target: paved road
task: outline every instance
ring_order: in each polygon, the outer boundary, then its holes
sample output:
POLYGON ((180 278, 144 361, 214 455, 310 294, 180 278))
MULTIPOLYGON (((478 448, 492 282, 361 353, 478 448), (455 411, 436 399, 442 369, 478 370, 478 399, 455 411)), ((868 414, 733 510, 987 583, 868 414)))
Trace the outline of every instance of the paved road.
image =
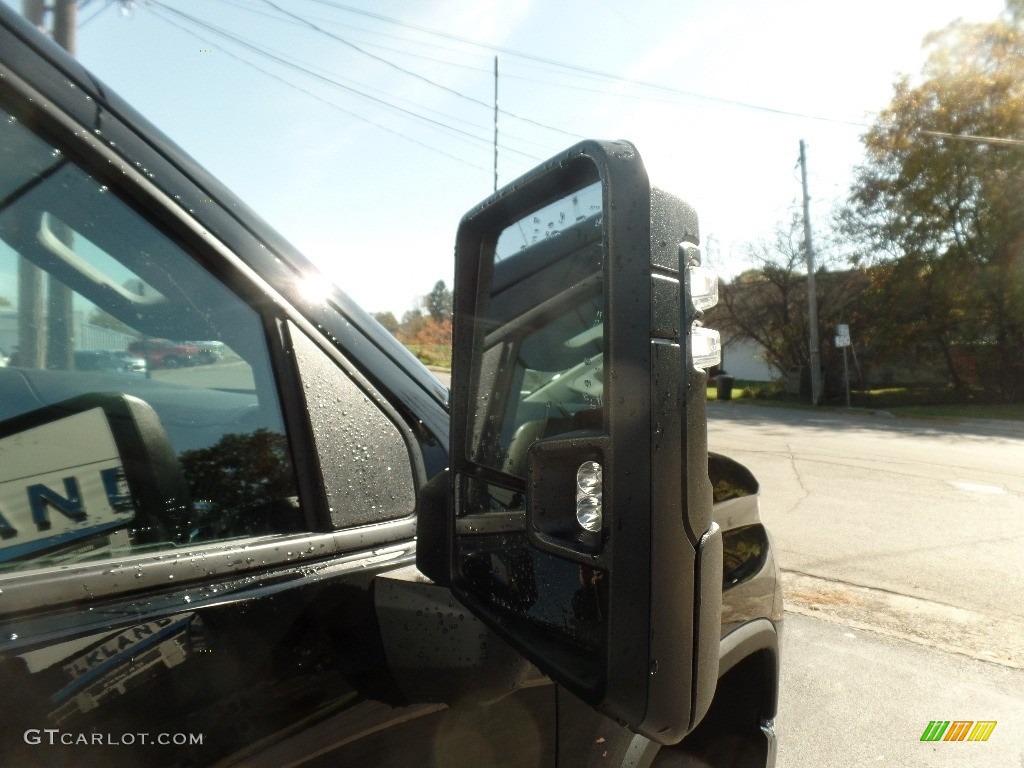
POLYGON ((1024 466, 1024 424, 993 421, 939 422, 831 412, 820 413, 734 404, 710 404, 709 437, 711 447, 746 464, 762 483, 762 514, 774 538, 782 568, 787 571, 787 597, 793 609, 823 612, 879 628, 896 637, 908 637, 973 655, 1024 667, 1024 466))
POLYGON ((780 768, 874 766, 992 766, 1024 768, 1024 520, 1024 424, 989 421, 928 421, 828 412, 819 413, 733 404, 710 404, 710 446, 745 463, 761 481, 762 514, 773 536, 783 573, 786 608, 780 700, 780 768), (995 720, 998 724, 988 743, 921 743, 920 737, 929 720, 995 720))
POLYGON ((852 768, 860 766, 893 767, 1024 768, 1024 671, 966 658, 801 615, 787 615, 783 638, 783 672, 780 695, 778 768, 852 768), (987 742, 920 742, 920 737, 931 720, 993 720, 997 723, 987 742))

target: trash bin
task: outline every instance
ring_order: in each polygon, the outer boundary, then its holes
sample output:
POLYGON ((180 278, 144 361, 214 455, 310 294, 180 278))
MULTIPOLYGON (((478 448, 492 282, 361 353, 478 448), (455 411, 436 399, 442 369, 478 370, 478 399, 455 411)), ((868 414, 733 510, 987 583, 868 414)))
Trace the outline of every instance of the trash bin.
POLYGON ((726 374, 721 374, 715 377, 717 398, 719 401, 726 400, 731 400, 732 396, 732 389, 734 381, 734 377, 726 374))

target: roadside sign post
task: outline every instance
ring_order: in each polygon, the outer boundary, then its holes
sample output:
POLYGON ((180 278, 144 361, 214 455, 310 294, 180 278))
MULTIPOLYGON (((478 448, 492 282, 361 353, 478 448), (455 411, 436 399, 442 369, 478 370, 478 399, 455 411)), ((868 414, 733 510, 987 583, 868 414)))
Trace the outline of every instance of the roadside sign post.
POLYGON ((846 393, 846 404, 847 408, 851 408, 851 400, 847 350, 851 345, 849 326, 845 324, 838 324, 836 328, 835 345, 843 350, 844 373, 846 393))

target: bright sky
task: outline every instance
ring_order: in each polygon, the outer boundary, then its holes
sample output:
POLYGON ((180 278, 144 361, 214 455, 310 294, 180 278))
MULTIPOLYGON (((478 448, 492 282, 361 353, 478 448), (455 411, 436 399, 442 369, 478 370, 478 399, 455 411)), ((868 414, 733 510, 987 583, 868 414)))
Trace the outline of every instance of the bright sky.
MULTIPOLYGON (((993 20, 1003 8, 1003 0, 861 0, 857 3, 785 0, 561 0, 143 0, 129 17, 107 0, 81 1, 78 58, 249 203, 367 310, 403 313, 439 279, 452 283, 454 235, 461 215, 493 190, 494 55, 499 57, 499 183, 503 185, 581 137, 630 140, 636 144, 655 183, 696 205, 709 258, 725 276, 743 270, 742 245, 770 233, 800 201, 798 141, 807 140, 812 219, 823 226, 833 203, 846 195, 865 122, 887 103, 896 74, 920 70, 922 37, 956 19, 993 20), (167 10, 179 11, 245 40, 250 49, 167 10)), ((1 0, 18 9, 21 0, 1 0)))

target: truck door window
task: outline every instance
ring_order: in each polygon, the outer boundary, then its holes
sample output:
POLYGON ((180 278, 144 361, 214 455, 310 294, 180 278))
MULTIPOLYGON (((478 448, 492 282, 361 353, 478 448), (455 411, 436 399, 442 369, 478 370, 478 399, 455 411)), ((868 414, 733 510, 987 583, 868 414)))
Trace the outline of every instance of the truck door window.
MULTIPOLYGON (((15 531, 30 531, 40 526, 24 496, 32 478, 7 476, 16 462, 3 460, 19 449, 18 436, 3 428, 13 418, 87 393, 116 392, 143 400, 155 411, 172 447, 191 496, 186 508, 162 520, 136 521, 123 527, 88 517, 66 530, 41 537, 27 550, 18 534, 0 540, 0 570, 10 570, 105 557, 146 549, 165 549, 268 533, 297 531, 304 528, 262 321, 258 313, 202 267, 192 255, 54 145, 0 107, 0 437, 0 504, 0 510, 15 531)), ((78 480, 69 468, 67 483, 55 487, 36 518, 61 519, 61 507, 71 505, 78 480)))

